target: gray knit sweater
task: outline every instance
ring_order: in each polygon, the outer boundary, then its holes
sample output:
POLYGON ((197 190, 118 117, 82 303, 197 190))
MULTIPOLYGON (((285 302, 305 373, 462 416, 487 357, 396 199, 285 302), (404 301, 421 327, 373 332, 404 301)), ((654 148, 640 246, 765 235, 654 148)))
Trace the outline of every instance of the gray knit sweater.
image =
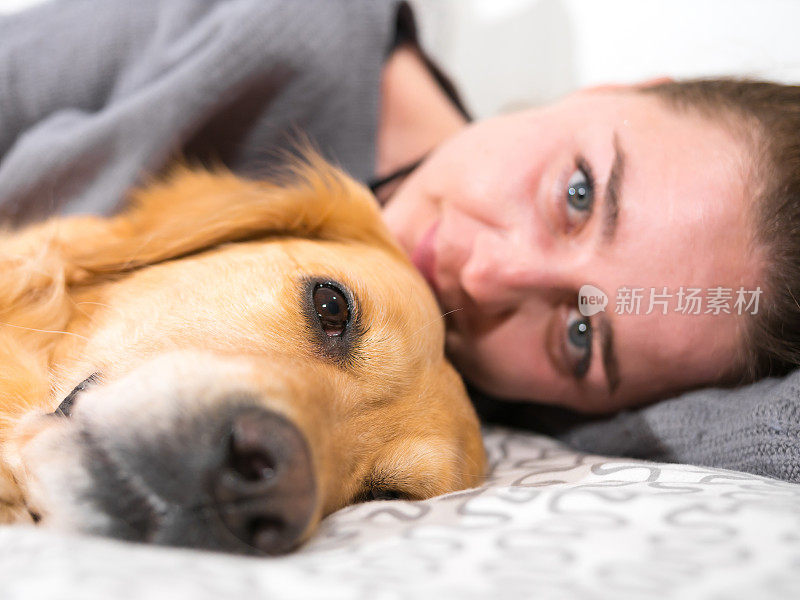
POLYGON ((177 156, 208 164, 221 161, 240 174, 262 174, 278 152, 307 135, 325 155, 361 180, 373 175, 381 66, 394 36, 398 0, 58 0, 0 20, 0 220, 20 223, 56 213, 110 213, 122 206, 127 189, 160 171, 177 156))
POLYGON ((693 392, 639 410, 623 412, 613 417, 596 421, 574 422, 567 419, 554 431, 564 441, 578 448, 595 453, 638 457, 667 462, 684 462, 723 467, 800 482, 800 373, 796 372, 783 379, 769 379, 735 390, 712 389, 693 392))
POLYGON ((473 397, 482 417, 486 420, 519 427, 531 428, 549 434, 577 449, 594 454, 613 455, 667 462, 677 462, 734 469, 800 483, 800 370, 786 377, 768 379, 736 389, 706 389, 691 392, 641 408, 623 411, 608 417, 586 417, 561 409, 516 402, 504 402, 487 398, 474 391, 473 397))
MULTIPOLYGON (((279 150, 288 148, 301 132, 311 138, 326 156, 363 181, 373 175, 381 64, 394 39, 399 0, 60 0, 0 21, 0 219, 20 223, 56 213, 111 213, 124 204, 125 190, 159 172, 176 156, 202 163, 222 162, 237 172, 250 175, 263 173, 279 150)), ((738 390, 704 390, 605 419, 587 420, 560 410, 475 399, 484 414, 517 425, 539 428, 585 451, 732 468, 800 482, 800 373, 781 380, 771 380, 738 390)))

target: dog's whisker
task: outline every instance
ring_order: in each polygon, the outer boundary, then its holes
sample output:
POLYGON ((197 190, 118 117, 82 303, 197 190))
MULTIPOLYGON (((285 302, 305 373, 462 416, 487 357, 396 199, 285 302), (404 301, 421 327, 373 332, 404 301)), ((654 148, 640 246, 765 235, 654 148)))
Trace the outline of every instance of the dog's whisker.
POLYGON ((444 313, 437 317, 431 320, 426 323, 411 335, 415 335, 422 331, 431 325, 443 319, 450 314, 464 309, 460 307, 444 313))
POLYGON ((133 252, 128 260, 124 263, 122 271, 127 270, 131 268, 140 258, 140 257, 154 239, 155 235, 151 233, 142 242, 138 248, 133 252))
POLYGON ((67 331, 55 330, 50 330, 40 329, 7 323, 0 322, 0 326, 5 326, 20 329, 48 334, 60 334, 73 336, 88 341, 90 340, 87 337, 79 334, 67 331))
MULTIPOLYGON (((124 317, 125 313, 119 308, 105 303, 90 301, 83 301, 75 303, 75 307, 85 304, 100 306, 106 308, 115 310, 118 314, 124 317)), ((91 316, 87 312, 79 308, 80 312, 87 316, 91 316)))

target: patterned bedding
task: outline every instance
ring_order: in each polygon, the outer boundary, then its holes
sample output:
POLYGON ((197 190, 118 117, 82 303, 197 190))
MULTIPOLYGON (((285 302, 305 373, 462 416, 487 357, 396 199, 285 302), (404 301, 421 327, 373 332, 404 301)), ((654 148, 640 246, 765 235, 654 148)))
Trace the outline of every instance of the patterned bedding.
POLYGON ((604 599, 647 598, 741 598, 745 599, 800 598, 800 485, 731 471, 600 457, 578 453, 546 437, 494 428, 484 431, 492 467, 490 478, 482 487, 421 502, 396 501, 368 503, 344 509, 325 520, 317 536, 296 554, 278 559, 243 558, 203 552, 148 547, 77 536, 66 536, 25 527, 0 527, 0 597, 4 599, 67 598, 95 599, 158 598, 202 600, 224 598, 465 598, 508 597, 604 599))

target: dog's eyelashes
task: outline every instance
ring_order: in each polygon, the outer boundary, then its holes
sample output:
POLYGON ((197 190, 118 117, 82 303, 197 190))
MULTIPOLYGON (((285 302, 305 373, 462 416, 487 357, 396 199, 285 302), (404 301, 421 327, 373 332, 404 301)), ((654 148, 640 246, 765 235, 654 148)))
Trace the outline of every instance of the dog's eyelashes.
POLYGON ((344 333, 350 318, 350 312, 347 300, 341 290, 329 283, 315 285, 313 292, 313 301, 317 316, 324 332, 330 337, 340 336, 344 333))
POLYGON ((96 381, 98 373, 94 373, 79 384, 64 398, 57 408, 52 414, 57 416, 70 417, 74 403, 79 394, 96 381))

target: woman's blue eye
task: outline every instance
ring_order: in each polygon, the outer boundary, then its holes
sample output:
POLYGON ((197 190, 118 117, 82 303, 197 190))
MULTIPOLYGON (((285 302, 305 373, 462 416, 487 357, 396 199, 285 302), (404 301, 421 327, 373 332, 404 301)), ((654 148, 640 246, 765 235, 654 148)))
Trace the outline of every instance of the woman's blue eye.
POLYGON ((568 180, 566 193, 568 206, 573 210, 583 212, 588 212, 592 207, 594 198, 593 183, 591 177, 587 174, 583 168, 577 168, 568 180))
POLYGON ((580 379, 587 373, 591 362, 592 340, 592 331, 591 322, 589 318, 582 315, 576 310, 571 310, 567 318, 566 327, 566 331, 565 348, 567 357, 570 363, 570 368, 576 378, 580 379))

